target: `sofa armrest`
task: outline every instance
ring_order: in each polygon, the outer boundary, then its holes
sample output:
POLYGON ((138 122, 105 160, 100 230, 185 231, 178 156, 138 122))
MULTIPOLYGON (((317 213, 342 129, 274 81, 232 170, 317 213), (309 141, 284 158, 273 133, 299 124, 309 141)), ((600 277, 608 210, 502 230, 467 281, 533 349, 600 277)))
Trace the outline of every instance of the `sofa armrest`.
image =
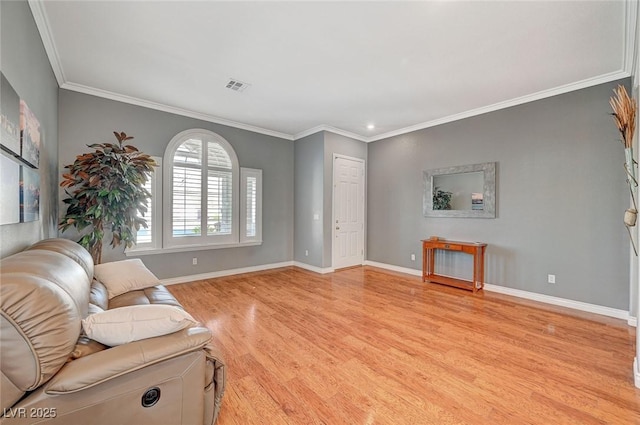
POLYGON ((147 366, 190 352, 203 348, 211 340, 211 332, 205 327, 192 327, 168 335, 141 340, 110 348, 78 359, 67 363, 46 385, 45 392, 49 394, 60 394, 71 393, 86 389, 147 366))
POLYGON ((205 416, 204 425, 215 425, 221 406, 222 399, 226 386, 226 367, 221 352, 209 343, 204 349, 207 359, 207 374, 205 378, 205 416))

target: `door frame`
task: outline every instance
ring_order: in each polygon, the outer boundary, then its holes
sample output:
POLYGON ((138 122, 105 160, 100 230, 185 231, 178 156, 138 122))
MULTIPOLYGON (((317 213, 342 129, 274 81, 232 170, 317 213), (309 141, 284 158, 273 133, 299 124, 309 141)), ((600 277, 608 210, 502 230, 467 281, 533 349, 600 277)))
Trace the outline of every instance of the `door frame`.
POLYGON ((336 260, 336 238, 335 225, 336 209, 335 204, 336 188, 335 161, 339 158, 362 163, 363 172, 362 177, 362 197, 363 195, 362 209, 363 227, 361 243, 362 243, 362 260, 361 265, 364 265, 366 257, 366 248, 367 214, 366 204, 367 200, 366 193, 367 193, 366 188, 367 181, 366 176, 366 160, 361 158, 353 157, 337 153, 333 153, 332 164, 332 200, 331 229, 331 236, 332 240, 331 249, 331 268, 335 270, 336 260))

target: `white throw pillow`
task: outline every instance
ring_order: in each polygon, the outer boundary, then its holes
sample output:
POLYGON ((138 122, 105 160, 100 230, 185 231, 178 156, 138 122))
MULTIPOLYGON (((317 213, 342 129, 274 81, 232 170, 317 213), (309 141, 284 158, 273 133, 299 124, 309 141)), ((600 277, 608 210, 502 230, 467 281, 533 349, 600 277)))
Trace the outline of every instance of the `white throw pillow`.
POLYGON ((190 314, 176 306, 157 304, 150 305, 138 305, 116 308, 93 314, 82 320, 83 329, 88 337, 105 345, 112 346, 120 345, 143 339, 169 334, 194 325, 197 323, 190 314))
POLYGON ((94 275, 107 289, 109 299, 127 292, 134 290, 143 289, 161 284, 158 278, 150 271, 146 267, 140 259, 125 260, 100 264, 96 265, 94 269, 94 275))

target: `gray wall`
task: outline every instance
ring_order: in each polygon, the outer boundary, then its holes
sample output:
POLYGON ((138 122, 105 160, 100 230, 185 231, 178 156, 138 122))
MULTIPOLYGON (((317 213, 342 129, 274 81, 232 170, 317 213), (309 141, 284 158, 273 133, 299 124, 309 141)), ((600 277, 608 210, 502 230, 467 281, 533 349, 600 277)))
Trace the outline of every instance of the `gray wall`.
POLYGON ((319 132, 294 141, 295 151, 295 163, 294 190, 295 210, 294 233, 295 237, 294 250, 294 260, 317 267, 323 267, 323 257, 324 235, 323 231, 324 199, 324 132, 319 132), (318 216, 318 220, 314 220, 314 214, 318 216), (308 256, 304 254, 308 250, 308 256))
MULTIPOLYGON (((629 306, 629 241, 621 219, 630 202, 622 168, 624 156, 608 102, 617 81, 371 143, 369 147, 368 188, 368 260, 421 270, 421 239, 434 235, 456 240, 488 242, 485 279, 488 283, 626 310, 629 306), (429 169, 485 162, 497 161, 497 219, 427 218, 422 215, 422 171, 429 169), (547 274, 556 274, 557 284, 547 284, 547 274), (417 262, 410 261, 410 253, 417 253, 417 262)), ((466 262, 455 260, 439 262, 446 265, 466 262)))
MULTIPOLYGON (((135 138, 132 143, 145 153, 162 157, 170 140, 179 132, 192 128, 208 129, 221 135, 234 147, 239 160, 240 166, 263 169, 263 245, 257 246, 142 256, 144 262, 159 278, 166 278, 289 261, 293 256, 293 215, 294 145, 291 141, 141 107, 60 89, 59 101, 60 117, 59 121, 60 137, 60 169, 74 160, 75 156, 88 150, 85 144, 115 140, 112 131, 124 131, 135 138), (192 257, 198 257, 198 266, 192 266, 192 257)), ((124 258, 123 249, 105 249, 102 261, 107 262, 124 258)), ((64 237, 72 238, 73 234, 64 233, 64 237)), ((64 212, 64 205, 60 202, 60 209, 64 212)))
POLYGON ((19 96, 25 100, 39 120, 43 134, 43 141, 40 147, 40 165, 39 169, 41 190, 40 221, 0 226, 0 258, 12 254, 43 238, 57 236, 58 178, 57 159, 58 145, 58 109, 57 105, 58 87, 37 29, 27 2, 0 1, 0 68, 19 96))
POLYGON ((332 255, 333 161, 334 153, 366 160, 367 156, 367 144, 348 137, 325 131, 322 131, 295 141, 295 244, 294 260, 321 268, 330 268, 332 264, 332 255), (305 256, 305 250, 309 250, 309 255, 305 256), (318 215, 318 220, 314 219, 314 215, 318 215))
MULTIPOLYGON (((332 267, 332 244, 333 240, 332 236, 333 182, 333 154, 339 154, 351 157, 365 160, 365 172, 368 165, 366 162, 368 147, 366 143, 349 138, 344 136, 329 132, 324 132, 325 141, 324 152, 324 211, 323 232, 324 236, 323 263, 323 267, 332 267)), ((365 227, 367 214, 366 207, 366 186, 365 189, 365 227)), ((365 246, 366 248, 366 234, 365 236, 365 246)), ((365 259, 367 253, 365 248, 365 259)))

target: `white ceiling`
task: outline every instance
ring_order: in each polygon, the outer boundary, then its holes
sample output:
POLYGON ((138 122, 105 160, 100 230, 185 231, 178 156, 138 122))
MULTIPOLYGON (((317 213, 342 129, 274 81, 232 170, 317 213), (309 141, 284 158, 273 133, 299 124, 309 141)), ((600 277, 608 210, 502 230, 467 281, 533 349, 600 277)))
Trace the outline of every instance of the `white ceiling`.
POLYGON ((629 76, 633 18, 624 1, 559 1, 298 2, 128 1, 29 1, 60 87, 294 139, 324 128, 368 141, 584 87, 629 76), (231 77, 251 84, 244 92, 235 92, 224 87, 231 77))

